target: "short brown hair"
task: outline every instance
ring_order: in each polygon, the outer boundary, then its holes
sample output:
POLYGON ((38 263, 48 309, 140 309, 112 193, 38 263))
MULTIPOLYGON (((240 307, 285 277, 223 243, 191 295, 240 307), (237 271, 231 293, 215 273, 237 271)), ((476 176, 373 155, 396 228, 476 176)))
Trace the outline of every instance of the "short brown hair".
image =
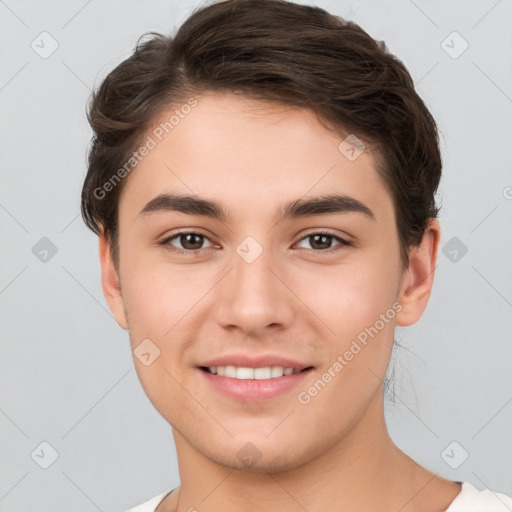
POLYGON ((114 262, 118 265, 118 204, 125 178, 116 187, 112 180, 115 172, 122 169, 159 115, 164 111, 203 93, 230 92, 251 99, 275 102, 314 111, 320 121, 339 133, 353 134, 372 149, 379 172, 394 202, 403 267, 407 266, 409 248, 420 243, 429 219, 437 217, 438 211, 434 198, 440 179, 442 166, 436 122, 414 88, 413 80, 401 61, 388 52, 384 43, 375 40, 356 24, 329 13, 319 7, 300 5, 284 0, 226 0, 197 10, 186 20, 173 37, 149 31, 140 38, 131 56, 110 72, 91 96, 87 116, 94 133, 88 156, 88 170, 82 190, 81 211, 85 223, 97 234, 103 233, 108 237, 114 262))

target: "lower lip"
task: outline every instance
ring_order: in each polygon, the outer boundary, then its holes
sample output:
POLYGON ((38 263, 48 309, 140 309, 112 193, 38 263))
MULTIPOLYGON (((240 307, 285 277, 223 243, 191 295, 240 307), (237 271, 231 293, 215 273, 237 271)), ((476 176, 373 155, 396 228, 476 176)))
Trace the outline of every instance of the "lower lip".
POLYGON ((275 398, 291 390, 304 380, 310 373, 313 370, 310 368, 299 373, 270 379, 238 379, 216 375, 210 373, 201 369, 197 369, 206 378, 207 382, 217 390, 227 395, 236 400, 247 402, 261 402, 275 398))

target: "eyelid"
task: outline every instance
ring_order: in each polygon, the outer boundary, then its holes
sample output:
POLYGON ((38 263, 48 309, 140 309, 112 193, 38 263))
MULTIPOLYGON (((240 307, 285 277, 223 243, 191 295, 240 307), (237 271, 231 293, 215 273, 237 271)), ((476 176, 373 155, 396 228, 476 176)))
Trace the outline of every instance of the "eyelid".
POLYGON ((322 254, 334 252, 343 247, 346 247, 354 245, 352 241, 339 234, 330 231, 330 230, 318 228, 310 231, 303 235, 294 246, 301 242, 305 239, 310 237, 314 235, 323 235, 331 237, 337 241, 339 245, 336 245, 327 249, 305 249, 309 252, 313 252, 315 254, 322 254))
MULTIPOLYGON (((316 228, 301 236, 301 237, 294 245, 294 246, 311 236, 316 235, 325 235, 334 238, 339 244, 327 249, 305 249, 309 252, 312 252, 316 254, 329 253, 337 250, 342 247, 347 247, 353 245, 352 241, 348 240, 342 236, 325 229, 316 228)), ((199 235, 201 236, 213 244, 216 244, 207 234, 202 233, 200 229, 193 229, 191 230, 180 230, 164 237, 159 243, 160 244, 172 252, 184 254, 199 254, 205 250, 210 250, 212 247, 203 248, 195 250, 175 248, 168 248, 169 242, 174 239, 184 235, 193 234, 199 235)))
POLYGON ((180 230, 165 236, 162 240, 158 242, 158 245, 164 246, 168 250, 175 253, 188 254, 200 254, 202 251, 211 249, 213 247, 202 248, 197 250, 174 248, 176 247, 169 248, 169 242, 172 240, 184 235, 194 234, 199 235, 210 242, 215 245, 215 243, 209 236, 205 234, 199 229, 192 229, 188 230, 180 230))
POLYGON ((345 235, 338 232, 332 231, 329 229, 315 228, 317 229, 313 228, 306 232, 299 240, 299 241, 309 236, 320 234, 331 236, 338 239, 342 240, 347 243, 351 243, 349 235, 345 235))

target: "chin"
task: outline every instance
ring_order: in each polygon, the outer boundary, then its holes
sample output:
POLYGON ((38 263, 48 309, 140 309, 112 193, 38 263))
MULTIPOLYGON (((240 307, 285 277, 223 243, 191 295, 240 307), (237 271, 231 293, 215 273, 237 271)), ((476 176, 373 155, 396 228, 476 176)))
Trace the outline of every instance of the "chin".
MULTIPOLYGON (((295 446, 286 444, 281 442, 278 446, 263 439, 260 441, 256 440, 241 442, 234 441, 230 446, 226 446, 218 452, 211 452, 211 446, 206 447, 206 450, 201 450, 197 447, 198 451, 201 451, 204 456, 213 462, 227 468, 243 472, 260 473, 275 473, 292 470, 308 462, 315 454, 298 453, 295 446)), ((313 446, 310 450, 314 450, 313 446)))

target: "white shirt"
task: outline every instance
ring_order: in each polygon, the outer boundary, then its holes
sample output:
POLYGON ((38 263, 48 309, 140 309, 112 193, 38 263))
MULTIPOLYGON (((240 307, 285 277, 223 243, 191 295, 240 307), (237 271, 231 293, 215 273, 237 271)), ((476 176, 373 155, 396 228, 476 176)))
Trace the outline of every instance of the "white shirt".
MULTIPOLYGON (((488 489, 480 491, 468 482, 462 482, 462 487, 461 491, 452 502, 445 512, 512 512, 512 497, 501 493, 494 492, 488 489)), ((156 508, 173 489, 164 492, 137 506, 125 512, 155 512, 156 508)))

